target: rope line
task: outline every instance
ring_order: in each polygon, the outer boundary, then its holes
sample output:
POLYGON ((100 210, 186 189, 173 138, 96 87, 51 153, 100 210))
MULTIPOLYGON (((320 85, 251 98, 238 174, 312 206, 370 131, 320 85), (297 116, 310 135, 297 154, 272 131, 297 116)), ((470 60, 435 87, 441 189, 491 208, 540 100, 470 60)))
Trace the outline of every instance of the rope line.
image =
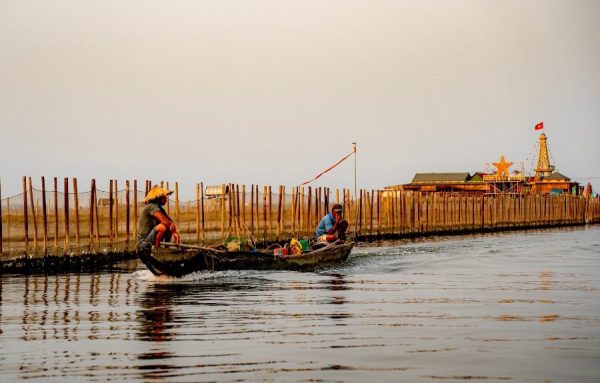
POLYGON ((355 146, 352 151, 344 157, 326 169, 316 176, 311 179, 304 182, 299 185, 303 186, 314 181, 319 178, 324 174, 328 172, 337 166, 352 155, 355 154, 356 151, 355 146))

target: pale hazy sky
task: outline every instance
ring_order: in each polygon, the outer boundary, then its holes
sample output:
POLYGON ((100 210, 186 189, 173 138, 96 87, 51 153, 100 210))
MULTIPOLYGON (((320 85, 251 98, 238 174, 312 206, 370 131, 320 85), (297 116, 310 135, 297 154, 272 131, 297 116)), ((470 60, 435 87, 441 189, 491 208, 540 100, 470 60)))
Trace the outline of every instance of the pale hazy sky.
MULTIPOLYGON (((600 189, 600 1, 376 1, 147 1, 14 1, 0 0, 0 154, 3 195, 19 193, 21 176, 78 177, 86 190, 93 176, 103 185, 112 177, 179 181, 190 198, 196 181, 214 185, 223 182, 295 185, 321 171, 350 151, 352 141, 358 142, 358 187, 373 188, 410 182, 415 172, 478 172, 503 154, 518 167, 530 168, 537 136, 533 125, 544 120, 551 154, 559 172, 600 189)), ((353 187, 353 165, 350 161, 314 185, 353 187)))

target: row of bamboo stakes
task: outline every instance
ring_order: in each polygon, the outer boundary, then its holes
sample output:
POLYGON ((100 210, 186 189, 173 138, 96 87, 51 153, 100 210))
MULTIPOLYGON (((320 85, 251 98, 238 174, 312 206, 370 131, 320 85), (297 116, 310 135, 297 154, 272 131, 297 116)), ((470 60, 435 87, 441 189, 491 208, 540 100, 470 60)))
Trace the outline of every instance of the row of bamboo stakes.
MULTIPOLYGON (((174 218, 186 240, 204 244, 208 239, 245 238, 253 243, 286 240, 292 237, 312 236, 321 216, 327 213, 334 202, 342 204, 351 230, 363 237, 422 235, 444 232, 463 232, 528 227, 592 223, 600 221, 600 199, 565 195, 555 196, 535 194, 521 195, 462 195, 443 193, 418 193, 388 190, 359 190, 357 197, 353 199, 349 189, 335 189, 335 201, 331 188, 293 187, 288 201, 285 186, 279 186, 275 203, 271 186, 262 186, 262 205, 259 185, 251 185, 248 193, 245 185, 223 184, 219 196, 211 201, 204 195, 204 183, 197 183, 195 201, 181 202, 179 198, 179 183, 174 184, 174 218), (212 203, 214 220, 208 217, 212 203), (191 228, 194 221, 195 230, 191 228)), ((139 212, 138 181, 125 180, 124 212, 119 204, 118 180, 110 180, 108 195, 108 229, 101 232, 105 222, 98 209, 99 203, 96 181, 91 179, 87 217, 87 233, 82 234, 82 221, 77 178, 64 178, 62 215, 58 206, 58 178, 53 177, 53 220, 49 219, 45 177, 41 177, 41 229, 38 225, 39 207, 34 202, 34 190, 31 177, 23 177, 22 209, 23 229, 22 243, 26 254, 48 254, 50 229, 52 225, 54 251, 66 253, 72 250, 100 251, 102 246, 122 244, 126 250, 134 249, 137 233, 137 220, 139 212), (59 216, 62 216, 63 236, 59 239, 59 216), (70 206, 71 195, 74 206, 70 206)), ((3 219, 0 220, 0 256, 3 252, 3 219)), ((152 183, 147 180, 144 185, 144 195, 150 190, 152 183)), ((171 215, 171 200, 166 206, 167 213, 171 215)), ((160 182, 161 186, 169 187, 169 183, 160 182)), ((0 204, 0 217, 4 216, 0 204)))

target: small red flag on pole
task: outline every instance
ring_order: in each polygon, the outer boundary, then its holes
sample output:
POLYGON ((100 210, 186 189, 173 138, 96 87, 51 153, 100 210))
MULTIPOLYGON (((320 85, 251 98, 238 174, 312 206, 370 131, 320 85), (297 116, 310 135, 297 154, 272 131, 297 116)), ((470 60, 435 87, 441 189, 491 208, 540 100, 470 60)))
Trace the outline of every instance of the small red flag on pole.
POLYGON ((542 125, 545 123, 541 122, 535 125, 535 130, 538 131, 536 130, 541 130, 545 127, 542 125))

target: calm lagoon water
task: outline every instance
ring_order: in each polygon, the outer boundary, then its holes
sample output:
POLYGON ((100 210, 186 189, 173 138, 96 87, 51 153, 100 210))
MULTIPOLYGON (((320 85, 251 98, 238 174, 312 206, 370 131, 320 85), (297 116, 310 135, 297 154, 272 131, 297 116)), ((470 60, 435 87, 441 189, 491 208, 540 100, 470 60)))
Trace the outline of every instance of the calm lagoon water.
POLYGON ((133 382, 260 381, 293 382, 464 382, 599 382, 600 374, 600 225, 582 228, 558 229, 364 244, 354 249, 347 264, 337 269, 315 273, 256 272, 198 273, 179 280, 157 281, 146 271, 50 276, 0 276, 0 381, 60 382, 101 381, 133 382))

